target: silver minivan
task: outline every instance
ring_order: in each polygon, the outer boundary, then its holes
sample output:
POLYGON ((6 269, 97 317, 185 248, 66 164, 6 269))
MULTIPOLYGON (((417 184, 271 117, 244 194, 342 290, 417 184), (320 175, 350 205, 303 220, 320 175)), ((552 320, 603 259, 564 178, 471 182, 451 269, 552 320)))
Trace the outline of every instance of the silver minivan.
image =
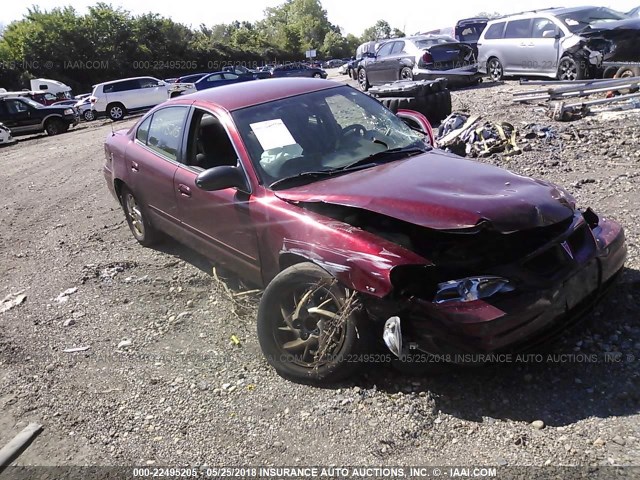
POLYGON ((490 21, 487 25, 478 41, 478 52, 479 72, 488 74, 495 81, 501 80, 504 76, 542 76, 567 80, 581 79, 589 76, 590 70, 601 62, 602 56, 600 52, 582 48, 585 40, 579 33, 596 22, 616 21, 626 19, 624 15, 603 7, 574 7, 572 8, 557 8, 533 11, 504 17, 490 21))

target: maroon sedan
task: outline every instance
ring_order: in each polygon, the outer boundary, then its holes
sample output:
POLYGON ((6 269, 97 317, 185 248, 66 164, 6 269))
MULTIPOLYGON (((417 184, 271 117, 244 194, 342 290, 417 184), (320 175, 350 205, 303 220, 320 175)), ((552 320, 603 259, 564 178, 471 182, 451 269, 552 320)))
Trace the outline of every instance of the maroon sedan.
POLYGON ((346 377, 366 361, 393 358, 395 362, 438 357, 454 363, 470 355, 526 349, 576 321, 603 293, 623 266, 626 253, 623 231, 617 223, 576 208, 573 197, 560 187, 432 149, 426 120, 419 113, 403 112, 400 119, 372 98, 348 86, 318 79, 274 79, 258 85, 250 82, 220 87, 168 101, 151 111, 129 130, 116 132, 106 140, 104 173, 108 186, 123 208, 133 235, 143 245, 151 245, 164 232, 265 289, 258 313, 258 338, 266 358, 281 375, 298 380, 331 381, 346 377))

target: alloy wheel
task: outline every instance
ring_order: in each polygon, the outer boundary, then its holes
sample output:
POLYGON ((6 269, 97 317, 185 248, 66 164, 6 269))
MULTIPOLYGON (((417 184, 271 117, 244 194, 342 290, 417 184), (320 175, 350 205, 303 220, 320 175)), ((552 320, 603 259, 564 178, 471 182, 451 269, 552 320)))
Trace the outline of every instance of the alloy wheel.
POLYGON ((339 353, 344 342, 346 333, 344 308, 340 300, 330 289, 331 285, 316 284, 299 287, 282 298, 280 305, 280 319, 274 332, 274 338, 282 353, 288 357, 290 362, 306 368, 316 368, 332 361, 339 353))
POLYGON ((129 217, 132 230, 134 234, 137 238, 143 238, 145 234, 145 230, 142 212, 139 205, 134 197, 131 193, 127 193, 125 201, 127 213, 129 217))

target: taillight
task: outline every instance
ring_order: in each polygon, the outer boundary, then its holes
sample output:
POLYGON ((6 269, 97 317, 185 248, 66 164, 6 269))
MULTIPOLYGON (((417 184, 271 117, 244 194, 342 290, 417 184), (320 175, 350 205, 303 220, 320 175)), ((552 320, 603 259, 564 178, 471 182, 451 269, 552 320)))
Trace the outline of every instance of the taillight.
POLYGON ((89 99, 90 103, 94 104, 95 102, 96 104, 97 98, 98 97, 91 96, 89 99))
POLYGON ((428 52, 425 52, 422 57, 422 60, 423 62, 428 64, 433 63, 433 59, 432 55, 428 52))

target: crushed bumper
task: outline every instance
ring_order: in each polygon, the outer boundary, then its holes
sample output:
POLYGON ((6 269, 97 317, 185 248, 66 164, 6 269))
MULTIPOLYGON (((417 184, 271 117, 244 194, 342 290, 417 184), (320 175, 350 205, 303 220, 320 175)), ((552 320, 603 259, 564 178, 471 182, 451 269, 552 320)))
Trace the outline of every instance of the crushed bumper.
POLYGON ((479 73, 477 64, 446 70, 434 70, 423 68, 414 67, 413 72, 413 80, 433 80, 439 78, 446 78, 449 86, 468 86, 478 83, 481 79, 482 75, 479 73))
POLYGON ((402 323, 402 342, 405 351, 420 351, 432 354, 489 353, 529 351, 549 341, 581 320, 615 282, 615 278, 622 270, 626 256, 626 247, 622 228, 614 222, 603 220, 594 229, 580 223, 580 228, 586 227, 591 234, 592 245, 583 245, 581 251, 574 250, 566 260, 570 266, 544 284, 532 282, 526 284, 528 274, 519 271, 511 264, 511 275, 525 280, 524 286, 516 291, 498 295, 484 300, 436 304, 428 300, 413 297, 391 309, 391 314, 400 316, 402 323))

